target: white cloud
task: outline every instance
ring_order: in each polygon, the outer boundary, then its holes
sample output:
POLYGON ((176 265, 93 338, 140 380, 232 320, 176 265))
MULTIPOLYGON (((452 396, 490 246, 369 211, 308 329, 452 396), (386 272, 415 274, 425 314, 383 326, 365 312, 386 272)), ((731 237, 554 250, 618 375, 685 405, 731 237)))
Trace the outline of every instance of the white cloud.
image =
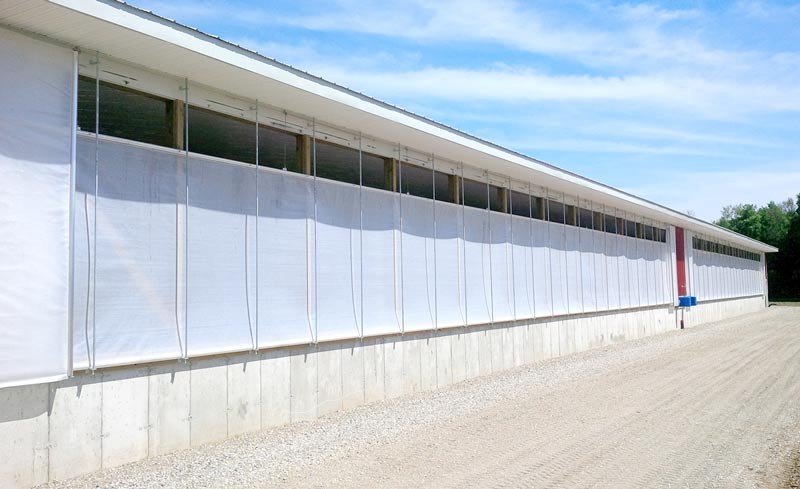
POLYGON ((712 81, 697 77, 672 77, 652 75, 633 76, 550 75, 527 69, 501 68, 479 69, 426 68, 412 71, 370 70, 353 66, 331 65, 324 62, 315 67, 315 71, 327 78, 364 92, 394 98, 431 99, 467 102, 472 101, 493 101, 506 103, 556 101, 567 103, 626 103, 688 113, 710 118, 737 117, 748 113, 800 111, 800 86, 783 86, 741 81, 712 81))
MULTIPOLYGON (((714 35, 747 26, 727 23, 737 14, 760 26, 799 16, 800 9, 745 1, 713 13, 704 8, 677 9, 646 3, 616 4, 600 0, 530 5, 522 0, 419 0, 303 2, 291 7, 291 16, 274 7, 203 2, 144 0, 137 2, 179 20, 229 28, 235 42, 339 84, 437 118, 529 154, 582 161, 584 172, 676 209, 695 211, 700 218, 715 219, 723 205, 741 202, 761 203, 795 194, 800 188, 799 162, 794 166, 769 167, 782 154, 794 154, 800 147, 789 135, 800 111, 800 50, 789 43, 751 45, 714 35), (498 60, 464 59, 464 52, 474 48, 497 53, 498 60), (289 39, 262 34, 275 27, 296 37, 289 39), (608 171, 613 166, 636 168, 637 173, 608 171), (734 170, 748 165, 760 169, 752 172, 734 170), (723 164, 725 172, 707 171, 723 164), (675 172, 663 173, 663 168, 675 166, 675 172), (341 33, 343 42, 330 42, 341 33), (653 184, 631 184, 649 179, 653 184)), ((763 32, 757 39, 780 39, 780 33, 763 32)))
POLYGON ((745 203, 764 205, 771 201, 779 201, 796 196, 800 189, 800 170, 787 170, 789 167, 800 168, 800 160, 793 165, 779 168, 750 171, 730 171, 710 172, 696 171, 689 174, 677 172, 660 175, 653 182, 635 186, 629 186, 624 190, 675 209, 683 211, 691 210, 701 219, 711 221, 719 218, 722 208, 727 205, 745 203))

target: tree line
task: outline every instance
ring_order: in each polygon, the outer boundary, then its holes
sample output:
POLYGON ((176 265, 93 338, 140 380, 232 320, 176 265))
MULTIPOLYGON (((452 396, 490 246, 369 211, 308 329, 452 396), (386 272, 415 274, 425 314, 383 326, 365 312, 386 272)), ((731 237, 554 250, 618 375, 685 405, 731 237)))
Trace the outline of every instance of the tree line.
POLYGON ((779 248, 779 253, 767 253, 767 268, 770 300, 800 299, 800 193, 796 201, 791 198, 779 203, 772 202, 761 207, 751 204, 741 204, 723 207, 721 218, 715 224, 779 248))

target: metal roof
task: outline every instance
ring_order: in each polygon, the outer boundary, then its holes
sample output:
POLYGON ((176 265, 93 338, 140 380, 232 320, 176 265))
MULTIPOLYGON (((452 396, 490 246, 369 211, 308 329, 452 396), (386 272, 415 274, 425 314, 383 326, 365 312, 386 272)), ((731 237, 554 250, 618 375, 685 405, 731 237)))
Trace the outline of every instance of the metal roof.
POLYGON ((356 132, 364 130, 372 137, 401 144, 418 151, 465 163, 524 182, 532 181, 537 185, 630 212, 758 251, 775 252, 776 248, 693 217, 508 149, 314 76, 234 44, 116 0, 4 0, 0 5, 0 25, 47 38, 53 42, 91 52, 98 51, 106 56, 215 88, 248 99, 268 100, 271 105, 356 132))

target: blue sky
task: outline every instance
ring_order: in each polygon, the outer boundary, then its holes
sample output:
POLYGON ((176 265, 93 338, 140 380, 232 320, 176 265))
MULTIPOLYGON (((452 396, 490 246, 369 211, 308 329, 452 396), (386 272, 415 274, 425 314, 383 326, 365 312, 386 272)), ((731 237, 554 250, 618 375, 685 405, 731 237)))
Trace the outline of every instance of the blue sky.
POLYGON ((518 151, 707 220, 716 219, 723 205, 783 200, 800 192, 800 4, 746 1, 736 2, 677 1, 660 3, 613 3, 593 0, 540 2, 505 0, 314 1, 245 1, 131 0, 133 4, 236 43, 316 75, 518 151))

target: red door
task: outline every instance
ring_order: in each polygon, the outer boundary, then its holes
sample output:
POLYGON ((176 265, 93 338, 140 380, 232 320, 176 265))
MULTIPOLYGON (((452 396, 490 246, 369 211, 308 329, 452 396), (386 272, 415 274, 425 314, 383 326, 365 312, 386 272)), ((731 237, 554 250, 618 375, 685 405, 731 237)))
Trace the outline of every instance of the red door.
POLYGON ((676 258, 678 293, 679 296, 684 296, 688 295, 686 283, 685 249, 684 231, 683 228, 676 227, 676 258))

